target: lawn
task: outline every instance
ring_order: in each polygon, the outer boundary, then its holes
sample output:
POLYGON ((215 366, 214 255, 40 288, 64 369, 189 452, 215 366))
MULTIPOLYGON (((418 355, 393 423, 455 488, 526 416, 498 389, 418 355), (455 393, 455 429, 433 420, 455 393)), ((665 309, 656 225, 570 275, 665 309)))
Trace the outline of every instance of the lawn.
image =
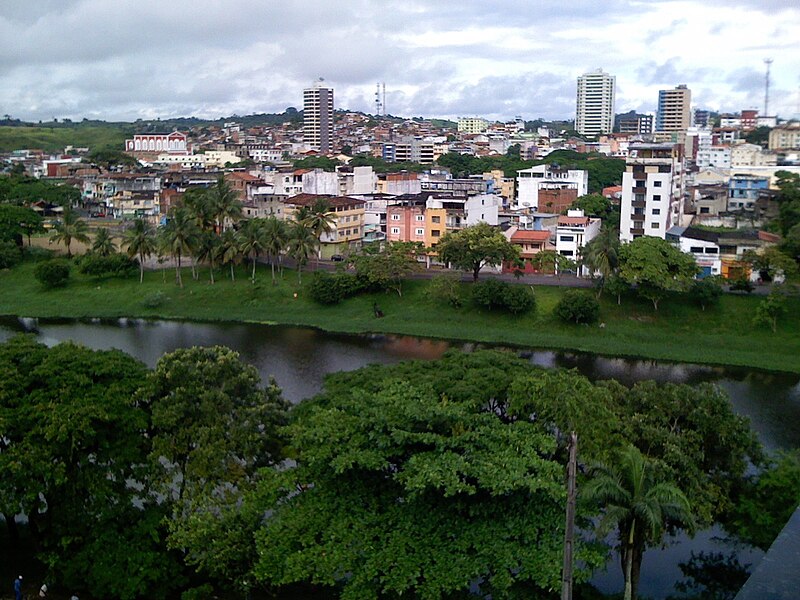
MULTIPOLYGON (((238 269, 236 282, 230 282, 227 270, 218 270, 215 286, 208 281, 208 268, 201 269, 199 280, 193 280, 190 269, 183 269, 184 289, 176 286, 174 270, 146 272, 144 284, 138 284, 138 278, 95 280, 75 273, 67 288, 45 291, 33 277, 33 263, 27 262, 14 269, 0 272, 0 315, 79 318, 98 317, 128 317, 272 323, 318 327, 323 330, 355 333, 378 332, 513 345, 534 348, 568 349, 610 355, 715 364, 734 365, 800 373, 800 298, 789 298, 788 314, 779 322, 777 333, 752 325, 752 315, 762 298, 725 294, 719 306, 704 311, 680 298, 663 299, 657 313, 648 302, 629 296, 617 307, 616 298, 602 298, 601 324, 582 326, 563 324, 551 314, 564 288, 536 286, 537 312, 519 317, 476 309, 468 304, 458 309, 427 297, 428 281, 409 281, 404 285, 402 298, 393 293, 369 294, 346 300, 337 306, 318 306, 307 297, 305 286, 312 275, 303 275, 303 285, 298 285, 296 273, 288 270, 275 287, 271 283, 268 267, 260 266, 255 286, 247 279, 245 268, 238 269), (379 305, 385 316, 377 320, 373 313, 373 302, 379 305)), ((469 284, 464 284, 464 295, 468 294, 469 284)))

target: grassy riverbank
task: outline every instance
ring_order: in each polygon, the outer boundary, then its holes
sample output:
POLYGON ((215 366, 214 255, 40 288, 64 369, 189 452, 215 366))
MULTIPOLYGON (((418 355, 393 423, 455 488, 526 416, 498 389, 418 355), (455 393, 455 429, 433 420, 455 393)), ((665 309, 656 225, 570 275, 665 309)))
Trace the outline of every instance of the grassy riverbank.
POLYGON ((535 291, 538 305, 536 313, 519 317, 477 310, 469 305, 456 309, 426 297, 427 281, 406 282, 403 296, 380 293, 349 299, 336 306, 319 306, 306 297, 305 285, 312 275, 304 275, 304 285, 298 285, 296 273, 287 271, 283 280, 273 287, 267 268, 261 266, 255 287, 246 277, 244 268, 238 271, 235 283, 226 277, 227 271, 220 271, 215 286, 208 282, 208 269, 202 268, 199 281, 192 280, 190 269, 184 269, 184 289, 175 286, 174 270, 146 272, 143 285, 136 278, 96 280, 75 273, 67 288, 46 291, 33 279, 33 263, 26 263, 12 270, 0 272, 0 315, 77 318, 100 317, 129 317, 274 323, 317 327, 329 331, 357 333, 376 332, 465 340, 539 348, 568 349, 612 355, 715 364, 736 365, 800 373, 800 298, 789 299, 787 316, 779 322, 777 333, 752 325, 752 315, 762 298, 725 295, 719 306, 703 311, 681 299, 664 299, 657 314, 650 303, 629 297, 618 307, 615 299, 602 299, 601 326, 574 326, 561 323, 551 313, 565 288, 538 286, 535 291), (386 316, 376 320, 371 308, 376 301, 386 316))

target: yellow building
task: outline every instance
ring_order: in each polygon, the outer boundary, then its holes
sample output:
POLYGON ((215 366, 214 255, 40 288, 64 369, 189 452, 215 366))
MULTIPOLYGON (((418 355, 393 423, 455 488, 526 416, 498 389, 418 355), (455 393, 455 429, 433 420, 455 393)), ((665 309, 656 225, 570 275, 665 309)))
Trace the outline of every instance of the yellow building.
POLYGON ((285 200, 284 220, 293 220, 300 207, 304 206, 310 209, 320 199, 325 200, 331 209, 327 214, 333 219, 333 228, 331 232, 322 234, 321 240, 320 256, 325 259, 335 255, 343 255, 354 251, 361 247, 364 231, 365 201, 345 196, 341 197, 323 196, 308 194, 299 194, 285 200))

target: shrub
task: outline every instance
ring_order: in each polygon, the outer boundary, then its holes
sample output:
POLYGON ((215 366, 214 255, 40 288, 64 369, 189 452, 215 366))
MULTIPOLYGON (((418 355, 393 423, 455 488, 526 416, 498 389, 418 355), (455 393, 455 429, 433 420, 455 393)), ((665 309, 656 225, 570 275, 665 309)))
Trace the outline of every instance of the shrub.
POLYGON ((354 275, 345 273, 338 273, 333 275, 319 271, 314 273, 309 289, 309 294, 312 300, 320 304, 326 304, 330 305, 339 303, 343 299, 356 295, 364 290, 364 285, 361 279, 354 275))
POLYGON ((719 304, 720 298, 722 294, 722 286, 713 278, 710 277, 698 280, 695 280, 689 290, 689 297, 705 311, 706 306, 713 306, 719 304))
POLYGON ((54 259, 40 262, 34 267, 34 275, 37 280, 47 288, 52 288, 64 286, 68 281, 70 273, 70 265, 68 261, 63 259, 54 259))
POLYGON ((54 255, 54 251, 50 249, 33 246, 29 246, 24 249, 24 254, 27 259, 31 259, 35 261, 39 261, 52 259, 54 255))
POLYGON ((170 299, 161 291, 157 291, 146 296, 142 303, 145 308, 154 309, 160 307, 170 299))
POLYGON ((599 318, 600 306, 598 301, 595 296, 587 292, 573 289, 566 291, 555 307, 554 312, 557 317, 563 321, 579 324, 590 324, 596 322, 599 318))
POLYGON ((535 299, 530 289, 526 286, 508 284, 496 279, 487 279, 478 283, 473 284, 472 293, 472 300, 478 306, 490 309, 497 308, 508 311, 514 314, 519 314, 531 310, 535 305, 535 299))
POLYGON ((116 253, 105 256, 93 253, 89 253, 77 260, 79 271, 84 274, 94 277, 113 277, 126 276, 130 275, 138 269, 138 262, 125 254, 120 253, 116 253))
POLYGON ((745 278, 741 278, 736 280, 731 283, 730 288, 731 291, 742 291, 750 293, 756 288, 749 279, 745 278))
POLYGON ((0 241, 0 269, 10 268, 19 263, 22 257, 22 252, 15 242, 11 241, 0 241))
POLYGON ((461 276, 458 274, 442 274, 432 278, 428 287, 427 292, 428 297, 434 300, 445 302, 456 308, 462 306, 461 287, 461 276))
POLYGON ((525 313, 531 311, 535 306, 535 298, 531 288, 523 285, 510 285, 506 284, 506 289, 504 290, 503 297, 504 308, 515 315, 525 313))

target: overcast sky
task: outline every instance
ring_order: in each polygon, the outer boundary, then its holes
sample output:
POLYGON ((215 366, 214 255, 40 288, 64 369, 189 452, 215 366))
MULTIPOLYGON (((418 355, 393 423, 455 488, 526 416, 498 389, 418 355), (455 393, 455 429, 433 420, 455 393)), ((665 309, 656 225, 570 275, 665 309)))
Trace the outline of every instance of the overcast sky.
POLYGON ((282 111, 288 106, 302 107, 302 89, 321 76, 335 89, 336 108, 374 112, 375 83, 385 81, 387 112, 404 116, 451 117, 479 115, 494 119, 574 118, 577 75, 599 67, 617 77, 616 111, 655 111, 658 90, 684 83, 691 87, 695 107, 727 111, 764 107, 764 58, 773 57, 770 111, 786 118, 796 116, 800 99, 800 4, 795 0, 456 0, 0 0, 0 113, 27 120, 99 118, 109 120, 185 116, 213 117, 282 111))

